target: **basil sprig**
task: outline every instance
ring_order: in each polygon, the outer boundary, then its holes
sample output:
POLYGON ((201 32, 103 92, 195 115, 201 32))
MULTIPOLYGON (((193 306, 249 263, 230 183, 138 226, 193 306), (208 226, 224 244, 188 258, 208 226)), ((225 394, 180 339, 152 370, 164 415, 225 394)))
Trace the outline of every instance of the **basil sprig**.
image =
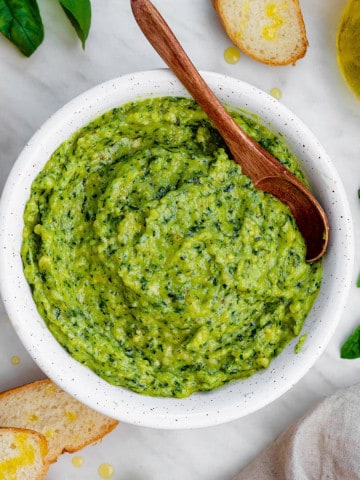
POLYGON ((352 333, 347 339, 342 346, 340 352, 341 358, 348 359, 352 359, 359 358, 360 356, 360 324, 352 333))
MULTIPOLYGON (((0 0, 0 32, 16 46, 24 55, 29 57, 38 47, 42 43, 44 36, 44 29, 38 5, 36 0, 0 0)), ((91 21, 91 7, 90 0, 59 0, 60 4, 75 30, 82 44, 85 49, 85 42, 89 33, 91 21)))

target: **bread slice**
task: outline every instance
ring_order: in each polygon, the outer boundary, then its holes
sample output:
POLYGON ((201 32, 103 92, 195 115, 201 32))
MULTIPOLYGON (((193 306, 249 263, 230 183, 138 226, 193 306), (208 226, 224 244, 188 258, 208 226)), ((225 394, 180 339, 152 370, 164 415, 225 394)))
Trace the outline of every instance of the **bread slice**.
POLYGON ((64 452, 74 452, 100 439, 116 427, 118 422, 91 409, 75 399, 55 385, 52 381, 45 379, 0 393, 0 426, 24 428, 34 430, 43 434, 47 440, 49 449, 46 459, 49 463, 56 461, 59 455, 64 452))
POLYGON ((44 479, 48 470, 50 465, 45 459, 48 449, 48 444, 44 436, 38 432, 26 429, 8 428, 0 428, 0 476, 1 480, 39 480, 44 479))
POLYGON ((249 56, 263 63, 273 65, 284 65, 293 64, 305 55, 308 44, 301 8, 298 0, 213 0, 213 4, 227 34, 234 44, 249 56))

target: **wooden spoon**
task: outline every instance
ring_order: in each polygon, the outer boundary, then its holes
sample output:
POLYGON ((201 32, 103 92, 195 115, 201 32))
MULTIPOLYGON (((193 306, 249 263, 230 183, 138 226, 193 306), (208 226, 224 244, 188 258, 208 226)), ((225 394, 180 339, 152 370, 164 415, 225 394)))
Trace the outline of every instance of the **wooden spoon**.
POLYGON ((227 145, 234 159, 241 167, 244 174, 251 178, 256 188, 272 194, 288 206, 294 217, 306 244, 306 261, 311 262, 317 260, 325 253, 328 244, 329 232, 329 223, 326 215, 320 204, 302 183, 286 168, 244 132, 225 109, 201 76, 160 14, 149 0, 131 0, 131 5, 134 16, 142 31, 154 48, 213 122, 227 145))

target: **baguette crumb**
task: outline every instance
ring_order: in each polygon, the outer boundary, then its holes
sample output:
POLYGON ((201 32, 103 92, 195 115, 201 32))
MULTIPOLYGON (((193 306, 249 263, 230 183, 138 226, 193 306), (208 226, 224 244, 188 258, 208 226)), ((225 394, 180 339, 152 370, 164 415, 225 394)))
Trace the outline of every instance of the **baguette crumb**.
POLYGON ((298 0, 212 0, 213 5, 227 34, 234 44, 240 48, 244 53, 256 60, 269 65, 283 65, 294 64, 306 54, 308 43, 305 26, 300 5, 298 0))
POLYGON ((116 427, 119 422, 99 413, 84 405, 59 388, 48 378, 0 393, 0 427, 14 427, 34 430, 41 433, 46 439, 48 444, 48 452, 46 459, 48 463, 54 463, 62 452, 72 453, 78 451, 84 447, 99 440, 116 427))
POLYGON ((40 433, 29 429, 11 428, 0 428, 0 478, 3 480, 40 480, 44 479, 48 471, 50 464, 46 458, 48 451, 48 444, 44 436, 40 433))

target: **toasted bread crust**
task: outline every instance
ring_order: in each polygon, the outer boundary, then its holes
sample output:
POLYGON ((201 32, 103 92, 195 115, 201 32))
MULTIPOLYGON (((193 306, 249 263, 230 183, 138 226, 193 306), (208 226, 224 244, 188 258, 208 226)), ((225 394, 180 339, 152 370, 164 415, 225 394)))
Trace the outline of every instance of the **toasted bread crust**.
POLYGON ((213 5, 227 34, 234 44, 240 48, 245 54, 256 60, 269 65, 283 65, 294 64, 306 54, 308 43, 305 26, 300 5, 298 0, 250 0, 225 0, 212 0, 213 5))
POLYGON ((67 452, 73 453, 92 443, 97 442, 116 427, 119 422, 97 412, 82 404, 55 385, 52 381, 45 379, 25 385, 0 393, 0 426, 32 429, 41 433, 46 437, 49 447, 49 451, 46 458, 49 463, 55 462, 61 453, 67 452))

